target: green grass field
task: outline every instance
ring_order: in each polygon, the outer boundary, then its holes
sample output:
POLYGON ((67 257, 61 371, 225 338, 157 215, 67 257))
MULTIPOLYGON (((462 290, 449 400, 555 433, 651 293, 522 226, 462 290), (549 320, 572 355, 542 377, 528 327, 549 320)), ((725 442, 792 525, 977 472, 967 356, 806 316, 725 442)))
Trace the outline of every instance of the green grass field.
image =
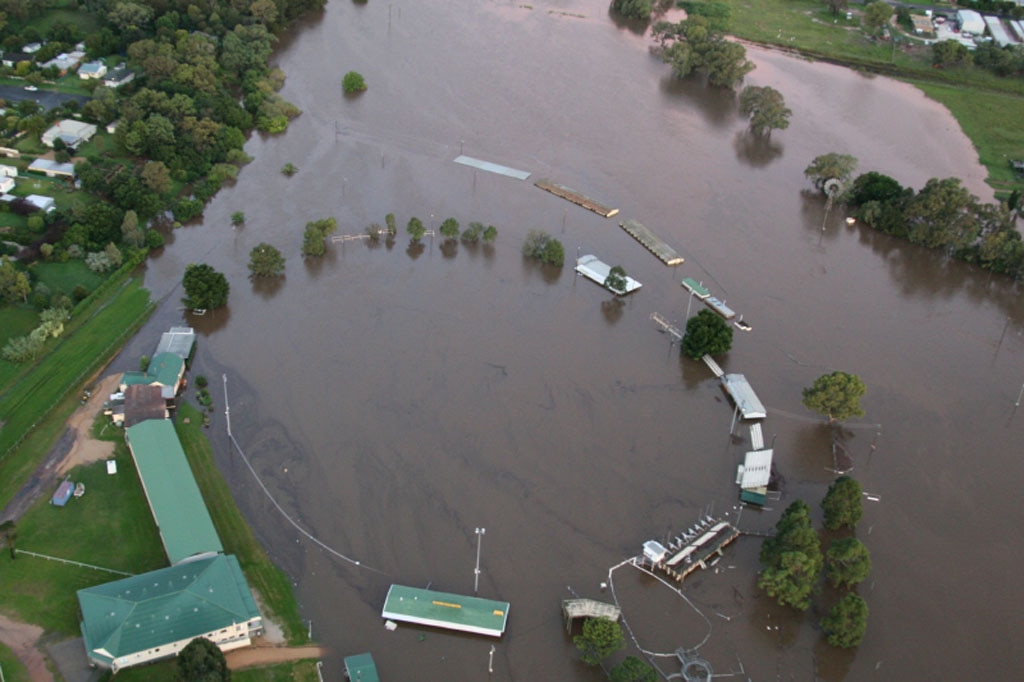
POLYGON ((26 305, 8 306, 0 312, 0 319, 2 323, 0 327, 0 347, 11 338, 26 335, 39 324, 39 316, 36 310, 26 305))
POLYGON ((259 592, 270 617, 282 627, 291 645, 308 643, 307 631, 300 616, 290 581, 283 571, 274 566, 235 503, 227 483, 216 466, 210 444, 202 427, 202 413, 190 404, 181 404, 176 421, 177 431, 226 553, 236 555, 251 587, 259 592), (185 417, 191 423, 185 424, 185 417))
POLYGON ((0 644, 0 665, 2 668, 5 682, 30 682, 30 678, 27 670, 16 657, 12 651, 2 644, 0 644))
POLYGON ((78 312, 55 347, 35 365, 25 369, 0 360, 0 412, 4 417, 4 427, 0 432, 0 509, 8 503, 65 427, 64 422, 78 404, 79 392, 94 373, 114 355, 124 342, 148 317, 155 307, 137 279, 130 279, 121 286, 114 286, 78 312))
MULTIPOLYGON (((85 483, 86 493, 82 498, 72 498, 64 508, 49 504, 50 490, 40 497, 18 522, 16 548, 136 574, 167 566, 167 560, 132 459, 120 431, 110 432, 115 440, 116 475, 108 475, 104 461, 70 471, 71 480, 85 483)), ((0 557, 0 571, 5 577, 5 589, 0 592, 0 609, 16 613, 21 620, 40 625, 47 631, 73 636, 79 632, 77 590, 124 577, 115 573, 84 568, 22 554, 13 560, 5 552, 0 557)))
POLYGON ((33 279, 43 282, 54 292, 60 291, 66 294, 70 295, 78 284, 85 286, 90 292, 94 290, 104 281, 104 277, 91 271, 82 260, 70 260, 65 263, 55 263, 40 262, 29 266, 33 279))

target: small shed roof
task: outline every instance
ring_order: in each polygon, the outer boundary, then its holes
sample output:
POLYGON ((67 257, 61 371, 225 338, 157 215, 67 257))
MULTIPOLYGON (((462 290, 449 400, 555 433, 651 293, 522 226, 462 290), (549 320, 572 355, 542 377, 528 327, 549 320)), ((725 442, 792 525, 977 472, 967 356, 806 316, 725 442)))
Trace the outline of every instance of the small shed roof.
MULTIPOLYGON (((576 271, 602 286, 604 286, 612 267, 601 261, 595 255, 586 255, 577 260, 576 271)), ((624 290, 614 293, 624 294, 628 294, 642 287, 642 283, 626 275, 626 284, 624 290)))
POLYGON ((72 496, 74 489, 74 482, 65 479, 60 485, 51 498, 51 504, 58 506, 65 506, 72 496))
POLYGON ((154 419, 165 419, 167 415, 166 401, 162 394, 162 388, 155 385, 136 384, 127 386, 124 392, 124 421, 127 428, 147 420, 154 419))
POLYGON ((365 653, 356 655, 345 657, 344 664, 346 677, 352 682, 379 682, 379 675, 376 668, 374 659, 370 653, 365 653))
POLYGON ((510 603, 409 587, 393 584, 389 589, 382 612, 382 618, 498 637, 505 631, 510 603))
POLYGON ((724 374, 721 379, 723 386, 737 406, 743 419, 762 419, 767 416, 765 408, 747 381, 743 374, 724 374))
POLYGON ((148 420, 127 428, 126 437, 170 563, 176 564, 190 557, 208 552, 223 552, 222 546, 172 423, 168 420, 148 420))

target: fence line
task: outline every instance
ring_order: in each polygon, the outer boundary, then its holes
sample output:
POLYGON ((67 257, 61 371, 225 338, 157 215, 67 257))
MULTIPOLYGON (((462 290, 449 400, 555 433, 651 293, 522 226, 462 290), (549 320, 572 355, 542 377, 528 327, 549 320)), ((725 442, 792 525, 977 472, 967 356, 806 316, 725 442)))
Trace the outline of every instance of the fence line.
POLYGON ((113 573, 129 577, 134 576, 135 574, 89 564, 72 560, 52 556, 21 549, 12 550, 17 554, 25 554, 31 556, 73 565, 86 568, 113 573))

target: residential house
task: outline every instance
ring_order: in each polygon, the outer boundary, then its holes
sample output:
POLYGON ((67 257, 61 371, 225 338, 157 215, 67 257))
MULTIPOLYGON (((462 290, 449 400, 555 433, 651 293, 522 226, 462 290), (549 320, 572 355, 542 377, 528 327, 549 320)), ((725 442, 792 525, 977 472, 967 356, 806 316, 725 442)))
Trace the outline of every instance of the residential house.
POLYGON ((105 86, 115 88, 132 81, 135 77, 135 73, 127 68, 122 64, 107 73, 103 82, 105 86))
POLYGON ((92 138, 97 132, 96 125, 72 119, 62 119, 42 134, 41 140, 44 145, 52 148, 56 139, 61 139, 66 146, 74 148, 92 138))
POLYGON ((174 353, 164 352, 154 356, 145 372, 125 372, 121 379, 120 390, 124 391, 129 386, 138 384, 160 386, 164 400, 173 400, 179 391, 185 384, 185 360, 174 353))
POLYGON ((42 47, 42 43, 38 42, 32 42, 23 46, 21 49, 22 52, 28 54, 33 54, 39 51, 42 47))
POLYGON ((42 173, 49 177, 62 177, 71 179, 75 179, 75 171, 74 164, 70 163, 60 163, 52 160, 39 158, 32 161, 26 170, 30 171, 42 173))
POLYGON ((5 52, 0 59, 0 63, 9 68, 15 68, 20 62, 30 62, 34 61, 32 56, 23 52, 5 52))
POLYGON ((79 67, 78 74, 80 79, 99 79, 106 75, 107 71, 107 66, 100 61, 95 61, 83 64, 79 67))
POLYGON ((59 70, 61 76, 66 75, 67 72, 77 66, 86 56, 84 52, 80 51, 75 51, 68 53, 62 53, 50 60, 40 65, 43 69, 55 67, 59 70))
POLYGON ((9 176, 0 176, 0 194, 6 194, 10 192, 14 189, 16 183, 14 178, 9 176))
POLYGON ((123 393, 115 394, 124 398, 120 400, 112 401, 117 403, 107 408, 105 412, 116 426, 131 427, 144 421, 165 419, 169 419, 169 411, 160 386, 152 385, 135 384, 127 386, 123 393))
POLYGON ((17 167, 4 164, 0 164, 0 176, 7 177, 17 177, 18 173, 18 169, 17 167))
POLYGON ((55 201, 53 197, 51 197, 40 195, 31 194, 24 197, 26 201, 39 210, 46 212, 52 212, 55 208, 55 201))

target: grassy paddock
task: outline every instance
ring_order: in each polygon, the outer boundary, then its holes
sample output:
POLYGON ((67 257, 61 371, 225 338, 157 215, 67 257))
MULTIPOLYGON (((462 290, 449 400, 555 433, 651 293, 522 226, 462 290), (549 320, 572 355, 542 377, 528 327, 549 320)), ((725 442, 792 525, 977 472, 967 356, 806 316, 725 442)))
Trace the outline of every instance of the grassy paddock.
POLYGON ((271 619, 281 625, 291 645, 308 643, 307 631, 300 616, 290 581, 283 571, 274 566, 235 503, 227 483, 216 466, 210 444, 202 429, 202 414, 190 404, 181 404, 176 422, 177 432, 226 553, 236 555, 250 584, 260 595, 271 619), (186 417, 190 423, 183 423, 186 417))
MULTIPOLYGON (((87 492, 82 498, 72 498, 64 508, 49 504, 48 490, 18 521, 16 547, 21 549, 136 574, 167 566, 167 560, 143 490, 126 444, 116 431, 115 457, 119 473, 107 475, 104 461, 77 468, 70 472, 71 480, 84 483, 87 492)), ((76 590, 124 577, 114 573, 84 568, 21 554, 13 561, 5 551, 0 557, 0 568, 6 587, 0 593, 0 609, 16 613, 21 620, 40 625, 48 632, 75 635, 80 628, 76 590)))
POLYGON ((5 682, 30 682, 31 679, 26 668, 24 666, 11 650, 2 644, 0 644, 0 666, 2 666, 5 682))
POLYGON ((71 322, 60 342, 47 356, 23 372, 14 374, 10 364, 0 361, 0 379, 4 380, 4 392, 0 397, 0 411, 5 421, 0 437, 0 508, 8 503, 65 427, 65 421, 78 404, 78 392, 89 378, 115 354, 126 338, 146 320, 154 308, 148 293, 135 278, 116 288, 112 287, 90 301, 71 322))
POLYGON ((70 296, 76 286, 81 285, 85 286, 90 292, 96 289, 104 280, 103 276, 91 271, 83 260, 70 260, 64 263, 54 262, 39 262, 29 266, 30 271, 35 279, 44 283, 54 292, 60 291, 70 296))
POLYGON ((26 335, 39 324, 39 316, 37 311, 29 306, 21 305, 12 305, 3 309, 0 318, 3 322, 0 326, 0 346, 4 345, 9 339, 26 335))

